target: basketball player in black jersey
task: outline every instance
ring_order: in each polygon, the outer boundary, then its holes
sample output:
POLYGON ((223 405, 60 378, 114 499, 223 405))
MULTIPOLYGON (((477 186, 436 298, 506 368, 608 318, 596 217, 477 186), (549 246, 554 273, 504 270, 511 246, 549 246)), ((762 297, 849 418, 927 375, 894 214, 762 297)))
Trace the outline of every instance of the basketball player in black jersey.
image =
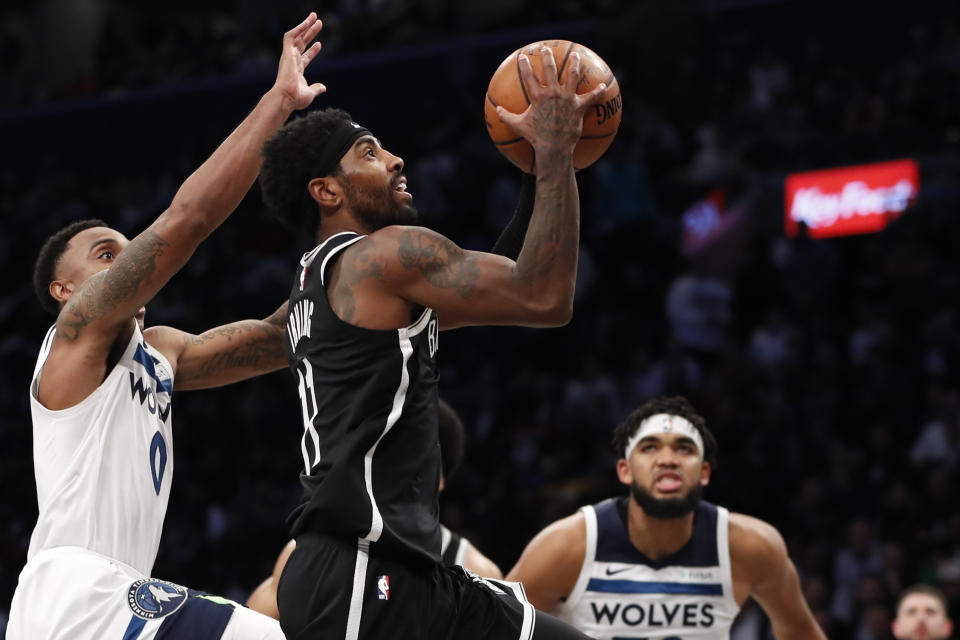
POLYGON ((318 245, 300 260, 289 303, 287 349, 302 408, 303 501, 287 522, 297 544, 277 585, 281 626, 289 638, 459 638, 580 637, 574 630, 534 611, 517 586, 484 584, 461 570, 444 567, 440 561, 441 533, 437 512, 440 460, 437 432, 437 354, 439 330, 477 324, 510 324, 541 327, 565 325, 571 317, 579 239, 579 198, 572 159, 586 109, 603 97, 605 86, 577 96, 580 56, 571 53, 560 77, 551 50, 543 48, 543 79, 537 78, 526 56, 520 55, 519 67, 531 104, 521 115, 500 111, 498 116, 532 144, 537 162, 534 204, 522 247, 515 261, 504 256, 462 250, 442 235, 412 224, 416 220, 401 158, 387 151, 376 137, 338 110, 318 111, 286 125, 265 146, 261 183, 264 199, 284 221, 311 234, 318 245))
MULTIPOLYGON (((438 425, 442 462, 440 484, 441 493, 456 472, 463 457, 465 433, 463 423, 454 409, 441 398, 438 403, 438 425)), ((441 525, 442 537, 441 556, 443 564, 447 566, 462 566, 482 577, 502 579, 503 575, 498 566, 483 554, 467 539, 441 525)), ((281 551, 274 565, 271 575, 258 585, 246 602, 246 607, 277 619, 279 615, 277 604, 277 586, 284 567, 295 546, 295 540, 290 540, 281 551)))

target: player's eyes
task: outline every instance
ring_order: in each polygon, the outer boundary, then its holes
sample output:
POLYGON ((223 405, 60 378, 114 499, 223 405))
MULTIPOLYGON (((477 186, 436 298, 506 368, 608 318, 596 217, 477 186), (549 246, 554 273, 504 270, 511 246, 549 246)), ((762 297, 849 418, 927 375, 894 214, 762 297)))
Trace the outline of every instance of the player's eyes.
POLYGON ((376 155, 375 150, 371 147, 366 150, 365 155, 369 155, 371 157, 375 157, 376 155))
POLYGON ((110 250, 103 250, 97 257, 102 259, 102 258, 106 257, 106 259, 111 259, 111 260, 115 257, 112 251, 110 250))

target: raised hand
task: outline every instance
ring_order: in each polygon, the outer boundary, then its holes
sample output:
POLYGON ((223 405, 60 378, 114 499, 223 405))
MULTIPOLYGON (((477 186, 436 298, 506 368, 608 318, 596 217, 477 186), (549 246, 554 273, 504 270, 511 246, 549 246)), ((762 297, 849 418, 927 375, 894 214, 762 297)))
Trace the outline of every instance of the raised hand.
POLYGON ((307 107, 316 96, 326 91, 326 87, 321 83, 308 84, 304 75, 305 69, 321 49, 320 41, 310 44, 321 30, 322 22, 312 11, 303 22, 284 34, 283 49, 279 64, 275 87, 291 100, 294 108, 299 109, 307 107))
POLYGON ((533 70, 528 55, 519 53, 519 69, 531 104, 522 114, 514 114, 498 106, 497 113, 500 120, 511 127, 530 142, 538 153, 547 151, 572 152, 581 135, 584 114, 587 108, 600 100, 605 93, 606 85, 601 83, 588 93, 577 95, 576 90, 580 75, 580 56, 578 52, 571 52, 563 78, 559 78, 552 50, 544 45, 541 50, 544 80, 539 79, 533 70))

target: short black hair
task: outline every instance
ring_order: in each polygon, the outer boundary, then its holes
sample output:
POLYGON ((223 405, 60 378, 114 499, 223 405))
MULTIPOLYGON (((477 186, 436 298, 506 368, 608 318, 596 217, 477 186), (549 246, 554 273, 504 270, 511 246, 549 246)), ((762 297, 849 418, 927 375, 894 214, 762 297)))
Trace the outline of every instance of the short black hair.
POLYGON ((922 594, 931 596, 938 600, 943 608, 945 615, 949 615, 949 607, 948 600, 944 592, 935 586, 926 584, 916 584, 902 591, 898 598, 896 608, 896 613, 899 614, 899 610, 904 600, 909 596, 915 594, 922 594))
POLYGON ((463 457, 465 445, 465 431, 464 426, 457 412, 443 399, 439 399, 438 408, 438 421, 442 471, 445 480, 449 481, 459 467, 463 457))
POLYGON ((59 302, 51 295, 49 289, 50 285, 56 278, 57 266, 71 239, 80 232, 90 228, 110 226, 100 219, 84 219, 70 224, 60 229, 48 237, 41 248, 35 263, 33 275, 34 290, 43 309, 55 316, 59 315, 60 307, 59 302))
MULTIPOLYGON (((314 175, 320 163, 325 139, 345 121, 352 121, 350 114, 340 109, 329 108, 311 112, 286 124, 265 142, 262 153, 264 158, 259 177, 263 200, 285 226, 294 231, 309 234, 311 238, 315 238, 320 221, 318 205, 309 195, 308 184, 314 178, 323 176, 314 175)), ((338 175, 341 167, 338 163, 331 175, 338 175)))
POLYGON ((703 459, 715 468, 718 444, 714 436, 707 427, 705 419, 696 411, 686 398, 679 396, 670 397, 660 396, 651 399, 635 410, 619 425, 615 429, 613 435, 613 445, 620 458, 624 455, 625 449, 630 439, 636 432, 643 420, 651 416, 662 413, 683 417, 692 423, 695 428, 700 432, 704 445, 703 459))

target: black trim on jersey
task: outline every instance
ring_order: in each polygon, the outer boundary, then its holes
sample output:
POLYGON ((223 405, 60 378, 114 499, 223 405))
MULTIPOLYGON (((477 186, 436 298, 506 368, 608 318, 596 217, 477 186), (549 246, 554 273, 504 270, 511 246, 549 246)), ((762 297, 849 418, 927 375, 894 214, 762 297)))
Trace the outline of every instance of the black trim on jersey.
POLYGON ((638 564, 644 564, 655 569, 670 566, 709 567, 720 565, 717 550, 717 507, 711 503, 701 500, 695 512, 692 536, 685 545, 675 553, 658 560, 653 560, 641 552, 630 542, 627 523, 627 512, 629 497, 607 499, 594 505, 597 521, 597 547, 595 557, 596 561, 638 564))

